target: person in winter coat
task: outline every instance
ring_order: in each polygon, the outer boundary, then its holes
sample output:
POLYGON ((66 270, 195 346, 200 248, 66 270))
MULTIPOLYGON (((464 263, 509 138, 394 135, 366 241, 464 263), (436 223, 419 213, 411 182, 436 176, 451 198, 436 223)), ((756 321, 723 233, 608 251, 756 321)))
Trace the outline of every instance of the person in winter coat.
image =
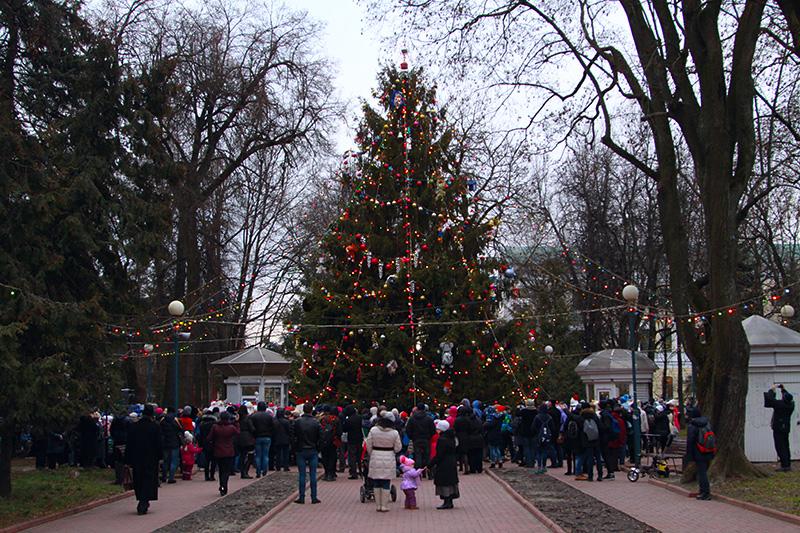
POLYGON ((228 491, 228 481, 230 476, 233 471, 235 454, 234 443, 235 438, 241 433, 238 424, 233 424, 231 414, 226 411, 220 414, 220 422, 212 427, 208 440, 213 448, 213 454, 219 468, 219 490, 220 496, 226 495, 228 491))
POLYGON ((254 461, 255 442, 254 429, 247 406, 243 404, 239 407, 238 414, 238 425, 240 432, 234 441, 235 446, 235 450, 238 454, 238 467, 241 479, 250 479, 253 477, 249 475, 249 469, 254 461))
POLYGON ((578 475, 583 471, 581 470, 583 449, 581 441, 582 425, 582 419, 580 415, 580 405, 577 401, 573 400, 571 404, 572 409, 568 416, 565 426, 564 435, 564 448, 565 458, 567 462, 567 469, 564 475, 578 475))
POLYGON ((607 458, 606 467, 607 471, 605 479, 615 479, 615 472, 619 471, 619 464, 622 450, 627 440, 627 435, 626 424, 621 414, 621 409, 618 407, 611 411, 611 415, 616 423, 620 430, 616 437, 608 441, 607 448, 607 458))
POLYGON ((291 423, 286 417, 286 411, 278 408, 274 422, 274 429, 273 446, 276 450, 275 457, 276 469, 283 469, 283 471, 289 471, 289 462, 291 439, 291 423))
POLYGON ((602 432, 598 418, 593 407, 589 404, 585 402, 581 404, 582 408, 580 412, 581 422, 581 428, 580 437, 583 450, 582 469, 575 479, 579 481, 593 481, 593 468, 596 464, 597 472, 597 480, 602 482, 602 463, 601 446, 602 432))
POLYGON ((562 417, 562 412, 554 400, 546 401, 547 409, 547 414, 552 418, 552 426, 554 430, 554 434, 550 449, 551 467, 556 468, 561 468, 563 465, 563 451, 562 446, 559 442, 559 437, 562 433, 562 428, 563 424, 562 417))
POLYGON ((169 406, 166 414, 160 423, 162 440, 162 448, 163 458, 161 476, 161 481, 166 482, 171 484, 175 483, 175 473, 179 463, 179 450, 182 443, 183 430, 176 416, 175 409, 169 406))
POLYGON ((483 425, 483 430, 486 436, 486 440, 489 450, 490 468, 503 468, 503 448, 504 442, 502 432, 502 417, 500 417, 493 406, 486 407, 486 421, 483 425))
POLYGON ((416 493, 423 469, 419 469, 415 468, 415 462, 411 459, 405 456, 400 456, 400 462, 403 479, 401 484, 401 488, 405 495, 405 509, 417 510, 416 497, 416 493))
POLYGON ((529 398, 525 400, 525 404, 524 408, 518 410, 519 421, 517 430, 517 434, 523 453, 523 465, 530 468, 534 466, 534 445, 535 435, 532 433, 533 429, 533 419, 538 415, 534 400, 529 398))
POLYGON ((390 500, 389 492, 391 479, 396 475, 396 455, 401 450, 402 444, 399 434, 394 427, 394 415, 389 411, 384 411, 375 425, 371 428, 366 440, 366 446, 369 457, 369 477, 373 482, 377 512, 389 512, 388 504, 390 500))
POLYGON ((766 408, 773 408, 773 413, 771 423, 775 448, 780 462, 780 467, 776 471, 789 472, 791 468, 791 455, 789 443, 790 421, 795 406, 792 394, 785 390, 784 386, 782 385, 773 385, 771 389, 764 393, 764 404, 766 408), (781 393, 780 399, 777 398, 776 391, 779 389, 781 393))
POLYGON ((430 416, 424 403, 420 403, 409 418, 405 430, 407 435, 413 446, 415 463, 418 468, 423 468, 428 465, 431 455, 431 440, 436 431, 433 420, 430 416))
POLYGON ((656 451, 659 453, 663 452, 667 446, 668 440, 671 433, 669 417, 669 414, 665 407, 660 403, 656 403, 654 407, 653 418, 654 422, 653 427, 650 428, 652 433, 656 435, 656 451))
POLYGON ((178 420, 184 432, 187 431, 194 432, 195 426, 194 418, 192 414, 192 407, 187 405, 183 409, 180 417, 178 420))
POLYGON ((208 437, 213 427, 217 422, 217 418, 213 416, 212 411, 206 409, 201 418, 199 424, 197 440, 198 444, 202 448, 204 457, 204 477, 205 481, 215 481, 216 463, 213 453, 213 445, 208 441, 208 437))
POLYGON ((257 405, 257 410, 249 418, 251 424, 253 429, 253 435, 255 439, 255 459, 256 479, 264 475, 269 471, 269 458, 274 432, 274 420, 272 416, 267 413, 267 404, 263 401, 259 401, 257 405))
POLYGON ((80 457, 80 465, 84 468, 91 468, 95 466, 98 448, 97 442, 100 436, 100 428, 96 420, 91 413, 80 417, 78 425, 78 433, 80 437, 79 443, 80 457))
POLYGON ((354 406, 348 405, 343 411, 344 418, 343 431, 343 435, 347 435, 346 439, 347 441, 347 459, 349 470, 349 475, 348 479, 357 479, 361 469, 360 464, 360 457, 364 439, 362 429, 363 419, 354 406))
POLYGON ((710 486, 707 473, 710 464, 713 458, 713 453, 703 453, 697 446, 699 434, 708 424, 708 419, 702 415, 698 406, 687 409, 687 415, 690 419, 687 432, 687 462, 695 462, 699 489, 698 500, 710 500, 710 486))
POLYGON ((318 449, 320 438, 320 422, 312 415, 313 405, 305 402, 302 406, 302 415, 294 421, 292 432, 293 441, 295 446, 298 471, 298 488, 299 496, 295 504, 305 504, 305 483, 307 467, 308 471, 311 496, 311 504, 322 503, 317 497, 317 483, 318 449))
POLYGON ((555 431, 552 417, 551 417, 545 404, 541 404, 538 409, 538 413, 534 419, 532 426, 532 433, 534 436, 534 446, 536 458, 536 462, 538 469, 534 472, 537 474, 543 474, 547 472, 546 463, 547 458, 551 451, 554 439, 555 431))
POLYGON ((137 509, 138 514, 142 515, 147 513, 151 501, 158 500, 158 464, 162 456, 162 439, 159 425, 153 420, 154 412, 153 406, 148 404, 144 408, 141 420, 131 425, 127 432, 127 436, 124 461, 128 465, 132 467, 132 473, 135 495, 138 502, 137 509))
POLYGON ((322 414, 320 418, 321 436, 320 449, 324 471, 323 481, 334 481, 337 477, 337 450, 341 445, 341 437, 342 431, 337 410, 332 406, 323 406, 322 414))
POLYGON ((434 471, 433 475, 436 495, 442 499, 443 503, 436 509, 453 509, 453 500, 460 497, 457 464, 456 435, 445 420, 438 420, 436 424, 436 430, 439 435, 436 453, 429 466, 434 471))
POLYGON ((195 445, 193 436, 191 432, 185 430, 184 435, 184 444, 181 448, 181 463, 182 479, 191 481, 196 458, 196 454, 201 452, 203 449, 195 445))

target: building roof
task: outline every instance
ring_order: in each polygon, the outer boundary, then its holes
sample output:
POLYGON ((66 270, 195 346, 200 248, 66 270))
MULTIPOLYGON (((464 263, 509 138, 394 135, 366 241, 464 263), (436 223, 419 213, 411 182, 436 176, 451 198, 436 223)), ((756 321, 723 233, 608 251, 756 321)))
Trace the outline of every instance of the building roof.
MULTIPOLYGON (((581 361, 574 370, 579 374, 597 372, 630 371, 631 367, 631 354, 630 350, 624 349, 607 349, 593 353, 581 361)), ((636 353, 637 373, 654 372, 657 368, 655 363, 642 353, 636 353)))
POLYGON ((271 350, 257 346, 255 346, 215 361, 210 364, 215 365, 242 365, 265 364, 287 364, 290 362, 280 354, 271 350))
POLYGON ((742 324, 751 347, 782 346, 800 346, 800 333, 785 327, 773 321, 757 315, 753 315, 744 320, 742 324))

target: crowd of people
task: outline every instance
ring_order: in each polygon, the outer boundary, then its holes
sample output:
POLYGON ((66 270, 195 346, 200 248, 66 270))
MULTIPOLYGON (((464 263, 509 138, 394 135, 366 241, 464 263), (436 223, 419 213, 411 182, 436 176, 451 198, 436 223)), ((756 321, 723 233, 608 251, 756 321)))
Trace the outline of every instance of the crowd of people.
MULTIPOLYGON (((612 480, 626 461, 634 462, 634 424, 639 424, 641 452, 664 453, 681 430, 681 419, 687 423, 686 460, 696 462, 700 499, 710 499, 707 471, 716 449, 715 435, 698 407, 690 404, 682 418, 676 401, 651 400, 636 406, 628 396, 591 402, 572 397, 569 402, 527 399, 515 407, 466 400, 437 412, 423 403, 402 411, 382 405, 361 406, 308 403, 284 408, 262 402, 231 405, 219 401, 202 410, 188 405, 179 411, 148 404, 115 416, 92 413, 80 419, 76 436, 65 437, 53 431, 45 436, 44 454, 37 455, 37 463, 54 468, 62 461, 89 466, 114 466, 117 483, 131 483, 136 491, 139 514, 147 513, 150 501, 156 500, 160 484, 192 479, 196 469, 208 482, 217 481, 220 495, 227 495, 230 476, 238 474, 242 479, 258 478, 273 470, 290 471, 290 465, 297 465, 299 496, 295 502, 303 505, 308 484, 311 504, 320 503, 317 485, 317 467, 322 464, 322 481, 333 482, 346 471, 349 479, 367 480, 378 511, 389 511, 391 480, 401 477, 406 509, 417 509, 415 492, 423 479, 431 479, 442 502, 438 509, 451 509, 459 494, 459 475, 482 474, 484 467, 501 469, 510 461, 531 469, 531 475, 545 474, 549 468, 561 468, 578 482, 612 480)), ((787 391, 775 387, 765 395, 765 407, 775 408, 774 429, 783 431, 780 422, 793 402, 787 391)), ((789 448, 776 436, 776 447, 783 462, 789 448)))

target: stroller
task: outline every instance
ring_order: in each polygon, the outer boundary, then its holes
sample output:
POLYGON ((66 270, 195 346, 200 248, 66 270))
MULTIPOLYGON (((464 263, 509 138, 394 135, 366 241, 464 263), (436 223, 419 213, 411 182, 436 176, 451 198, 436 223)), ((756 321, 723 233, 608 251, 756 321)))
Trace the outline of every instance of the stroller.
MULTIPOLYGON (((374 492, 374 485, 372 480, 369 476, 369 458, 366 452, 366 445, 365 443, 362 449, 361 466, 361 475, 363 478, 363 483, 360 487, 360 499, 361 503, 365 503, 368 501, 374 501, 375 497, 374 492)), ((395 485, 391 483, 390 490, 390 497, 392 502, 396 502, 397 498, 397 491, 395 485)))

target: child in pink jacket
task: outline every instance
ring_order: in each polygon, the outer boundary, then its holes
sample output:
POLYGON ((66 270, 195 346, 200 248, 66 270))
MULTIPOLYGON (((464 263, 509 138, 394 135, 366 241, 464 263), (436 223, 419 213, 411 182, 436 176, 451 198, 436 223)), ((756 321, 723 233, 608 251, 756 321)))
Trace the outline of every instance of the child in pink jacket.
POLYGON ((417 510, 416 499, 416 492, 421 475, 425 469, 415 469, 413 460, 405 456, 400 457, 401 468, 403 472, 403 479, 401 484, 401 488, 405 495, 405 508, 411 510, 417 510))

